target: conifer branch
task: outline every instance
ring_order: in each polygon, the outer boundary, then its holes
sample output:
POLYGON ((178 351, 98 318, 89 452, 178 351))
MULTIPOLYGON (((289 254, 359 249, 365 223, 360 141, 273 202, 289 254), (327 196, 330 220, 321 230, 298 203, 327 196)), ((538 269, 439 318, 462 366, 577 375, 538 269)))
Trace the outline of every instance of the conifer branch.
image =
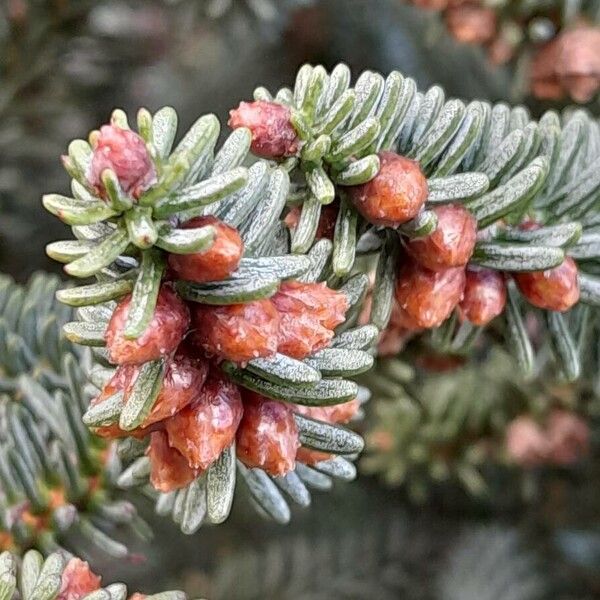
MULTIPOLYGON (((20 598, 27 600, 42 597, 52 600, 62 600, 73 597, 85 599, 101 598, 109 600, 127 600, 127 588, 125 584, 115 583, 101 588, 101 578, 93 573, 85 561, 56 552, 45 558, 35 550, 28 550, 22 558, 8 552, 0 553, 0 592, 5 599, 20 598)), ((164 600, 186 600, 186 595, 181 591, 166 591, 153 595, 134 593, 130 597, 139 600, 143 599, 164 600)))
POLYGON ((64 163, 73 180, 73 197, 45 195, 44 206, 72 227, 77 240, 53 243, 47 249, 73 276, 98 282, 59 292, 60 300, 78 308, 79 320, 64 326, 69 340, 92 347, 100 365, 95 380, 102 389, 83 419, 103 437, 133 437, 120 446, 130 464, 119 480, 125 486, 151 485, 160 494, 159 507, 191 534, 206 519, 220 523, 227 515, 235 487, 236 466, 262 511, 281 522, 289 520, 289 508, 278 487, 300 504, 308 504, 306 486, 329 487, 328 475, 352 478, 352 464, 334 454, 352 456, 363 447, 357 435, 339 425, 357 413, 359 389, 351 378, 371 368, 377 336, 410 330, 437 352, 468 356, 484 338, 496 344, 499 331, 523 371, 532 375, 540 361, 539 345, 551 346, 564 377, 573 381, 581 375, 580 353, 572 333, 570 308, 578 315, 582 304, 598 305, 593 264, 600 255, 593 238, 596 221, 598 126, 585 112, 549 113, 535 122, 524 107, 447 99, 439 86, 420 93, 414 81, 394 71, 386 78, 367 71, 351 86, 349 69, 341 64, 331 72, 305 64, 292 87, 274 93, 257 87, 254 103, 242 102, 230 115, 231 134, 217 152, 219 124, 214 115, 201 116, 173 149, 178 117, 171 108, 138 112, 136 134, 120 109, 113 112, 110 125, 70 144, 64 163), (230 416, 222 431, 197 429, 216 394, 230 416), (523 312, 544 316, 545 332, 533 345, 523 312), (279 436, 261 438, 262 423, 277 424, 279 436), (193 385, 181 383, 171 373, 184 369, 193 385))
POLYGON ((93 435, 83 425, 82 416, 89 402, 90 394, 85 372, 89 354, 71 345, 62 335, 61 327, 71 316, 71 310, 53 299, 60 282, 55 276, 35 274, 24 287, 4 275, 0 280, 0 449, 0 479, 2 483, 0 513, 3 549, 23 551, 32 546, 48 554, 64 546, 71 547, 75 533, 106 553, 122 557, 128 555, 127 547, 110 536, 120 531, 147 536, 147 525, 138 517, 133 504, 115 498, 116 478, 121 468, 114 447, 93 435))

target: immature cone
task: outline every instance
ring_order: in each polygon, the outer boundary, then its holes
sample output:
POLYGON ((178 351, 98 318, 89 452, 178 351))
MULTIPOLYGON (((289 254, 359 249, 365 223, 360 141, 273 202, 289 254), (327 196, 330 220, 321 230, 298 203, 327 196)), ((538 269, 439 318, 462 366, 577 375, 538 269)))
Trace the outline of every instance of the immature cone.
POLYGON ((299 444, 298 430, 291 408, 286 404, 271 400, 252 392, 244 392, 244 414, 237 432, 237 443, 236 448, 237 456, 242 463, 251 468, 260 468, 274 476, 283 476, 294 468, 296 455, 299 444))
POLYGON ((167 435, 164 431, 157 431, 152 433, 149 447, 147 451, 150 461, 151 468, 150 477, 150 482, 156 490, 166 493, 184 487, 195 479, 199 472, 189 467, 187 460, 178 450, 169 447, 167 435))
POLYGON ((549 100, 556 100, 562 98, 565 92, 557 74, 556 69, 561 49, 560 37, 557 37, 544 45, 538 50, 532 61, 530 78, 532 94, 537 98, 549 100))
POLYGON ((514 420, 510 423, 507 430, 505 443, 507 452, 510 458, 516 463, 524 467, 534 467, 544 464, 548 451, 548 445, 543 431, 536 421, 528 416, 521 416, 514 420))
POLYGON ((374 178, 365 184, 349 187, 348 194, 352 203, 365 219, 372 224, 395 227, 410 220, 416 216, 424 205, 428 195, 427 180, 418 163, 395 153, 387 152, 379 152, 380 164, 380 170, 374 178))
POLYGON ((93 151, 88 178, 89 182, 101 197, 106 198, 106 191, 100 175, 107 169, 113 170, 123 191, 130 196, 136 199, 153 184, 156 182, 156 171, 143 139, 136 133, 128 129, 123 129, 114 125, 104 125, 97 136, 92 139, 93 151))
POLYGON ((506 448, 509 455, 517 464, 526 467, 532 467, 546 465, 566 466, 574 463, 586 455, 589 450, 589 428, 586 422, 576 415, 565 410, 555 409, 549 414, 543 427, 527 415, 519 417, 510 424, 506 436, 506 448))
POLYGON ((477 221, 470 212, 460 205, 454 204, 449 204, 432 208, 438 219, 436 228, 433 232, 426 236, 409 239, 405 244, 408 254, 424 267, 436 271, 466 265, 472 254, 475 246, 477 231, 477 221))
POLYGON ((242 416, 243 410, 241 395, 238 387, 213 369, 194 403, 189 405, 164 423, 170 446, 178 450, 187 459, 189 467, 206 470, 233 441, 242 416))
POLYGON ((519 289, 525 298, 533 305, 543 309, 562 312, 568 310, 578 302, 580 295, 578 279, 578 269, 576 263, 571 257, 567 257, 561 265, 548 270, 531 272, 514 273, 513 276, 519 289))
POLYGON ((411 260, 406 260, 401 266, 397 276, 395 291, 395 297, 399 306, 397 318, 397 324, 407 329, 431 328, 441 325, 450 315, 462 298, 465 285, 465 268, 452 268, 441 271, 432 271, 411 260))
POLYGON ((168 285, 162 285, 159 292, 153 317, 145 331, 137 339, 129 339, 125 337, 125 330, 131 302, 131 295, 126 296, 119 304, 114 311, 109 322, 105 335, 105 339, 109 354, 110 361, 114 364, 141 364, 158 359, 175 351, 189 327, 189 311, 184 303, 168 285))
POLYGON ((193 308, 193 324, 194 328, 191 338, 193 343, 199 346, 207 353, 222 359, 238 362, 245 362, 255 358, 272 356, 277 350, 280 323, 280 317, 273 303, 268 298, 242 304, 226 305, 220 306, 198 305, 193 308))
POLYGON ((497 19, 495 11, 491 8, 484 7, 474 2, 468 2, 449 7, 445 12, 445 18, 447 26, 451 34, 459 41, 463 43, 476 44, 485 44, 491 41, 495 37, 497 29, 497 19))
POLYGON ((299 148, 300 141, 291 122, 291 112, 289 108, 275 102, 259 101, 252 102, 241 102, 237 109, 231 110, 228 125, 233 129, 244 127, 248 128, 252 134, 251 150, 257 156, 269 159, 280 159, 296 155, 299 148))
POLYGON ((463 298, 459 305, 459 312, 462 319, 467 320, 478 326, 484 326, 503 312, 506 304, 507 296, 506 284, 503 275, 494 270, 474 267, 468 267, 466 271, 466 281, 463 298))
POLYGON ((561 37, 561 51, 557 68, 557 74, 563 86, 574 100, 581 103, 590 101, 596 94, 600 88, 600 28, 584 26, 565 32, 561 37))
POLYGON ((589 444, 590 432, 588 424, 581 418, 577 415, 564 410, 557 410, 552 411, 547 420, 546 427, 548 433, 549 447, 549 453, 548 457, 551 463, 558 465, 568 465, 575 462, 589 453, 589 444))
POLYGON ((59 593, 55 600, 79 600, 85 596, 101 588, 101 578, 93 573, 89 567, 89 564, 78 558, 71 558, 67 564, 61 576, 61 585, 59 593))
POLYGON ((198 228, 209 225, 215 229, 215 236, 213 244, 206 251, 189 254, 169 254, 168 263, 173 272, 181 279, 199 283, 222 280, 226 278, 237 269, 243 253, 243 242, 237 230, 212 216, 202 216, 190 220, 180 226, 183 229, 198 228))
POLYGON ((281 284, 280 289, 271 299, 280 316, 280 326, 277 350, 294 358, 301 359, 328 346, 334 335, 334 328, 345 320, 345 314, 349 307, 348 299, 343 293, 330 289, 323 283, 304 283, 296 281, 289 281, 281 284))
MULTIPOLYGON (((161 388, 150 413, 136 430, 127 432, 120 429, 116 424, 95 429, 95 433, 101 437, 112 438, 128 435, 146 435, 145 429, 151 425, 173 416, 190 404, 196 402, 202 396, 203 388, 208 372, 208 364, 201 359, 178 355, 167 363, 166 369, 161 388)), ((140 371, 140 367, 135 365, 125 365, 119 367, 111 379, 105 386, 99 396, 92 401, 92 406, 99 404, 117 392, 123 390, 126 400, 140 371)))
POLYGON ((582 103, 590 101, 596 94, 600 88, 600 28, 589 26, 580 26, 560 34, 553 40, 541 47, 533 60, 531 72, 531 85, 533 94, 538 98, 547 99, 561 99, 566 93, 576 101, 582 103))

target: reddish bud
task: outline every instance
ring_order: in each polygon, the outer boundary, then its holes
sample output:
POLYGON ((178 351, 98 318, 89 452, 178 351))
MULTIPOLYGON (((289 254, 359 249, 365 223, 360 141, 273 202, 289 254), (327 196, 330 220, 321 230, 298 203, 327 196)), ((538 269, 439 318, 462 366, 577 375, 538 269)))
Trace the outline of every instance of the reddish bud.
POLYGON ((332 423, 347 423, 355 417, 360 408, 360 403, 357 398, 340 404, 323 407, 327 416, 327 420, 332 423))
POLYGON ((590 102, 600 89, 600 27, 582 25, 566 31, 560 35, 560 46, 561 50, 556 67, 557 74, 563 86, 574 100, 581 103, 590 102))
POLYGON ((556 67, 561 50, 559 38, 555 38, 541 47, 534 56, 532 61, 530 74, 531 82, 531 91, 534 96, 541 99, 553 100, 560 99, 564 94, 563 87, 556 72, 556 67))
POLYGON ((55 600, 79 600, 85 596, 101 588, 101 577, 93 573, 90 568, 88 563, 77 558, 71 558, 67 564, 61 576, 61 589, 55 600))
POLYGON ((514 273, 513 276, 521 292, 530 303, 537 307, 548 310, 564 312, 572 307, 578 302, 580 294, 578 278, 578 269, 576 263, 571 257, 567 257, 561 265, 548 270, 531 272, 514 273))
POLYGON ((178 450, 186 459, 190 467, 206 470, 233 441, 243 413, 241 394, 237 386, 213 370, 209 378, 202 389, 196 401, 165 422, 166 430, 170 446, 178 450))
POLYGON ((552 464, 561 465, 570 465, 589 453, 590 432, 588 424, 579 416, 565 410, 556 409, 547 417, 546 428, 549 445, 549 460, 552 464))
POLYGON ((106 343, 109 351, 110 361, 115 364, 140 364, 158 359, 175 351, 179 345, 189 326, 189 312, 185 304, 170 287, 163 285, 159 292, 153 317, 145 331, 136 339, 126 339, 124 333, 131 302, 131 295, 126 296, 118 305, 112 315, 105 334, 106 343))
MULTIPOLYGON (((136 431, 124 432, 116 424, 96 429, 95 433, 102 437, 112 438, 127 435, 144 435, 146 428, 153 424, 173 416, 185 407, 194 402, 202 395, 204 385, 208 372, 208 366, 206 362, 200 359, 183 356, 175 356, 167 365, 161 389, 149 415, 136 431)), ((125 390, 125 399, 130 392, 140 371, 140 367, 136 365, 125 365, 118 368, 115 374, 103 389, 100 395, 92 401, 92 405, 97 405, 120 390, 125 390)))
POLYGON ((208 373, 208 365, 204 360, 185 356, 177 356, 168 363, 159 395, 149 416, 143 424, 145 426, 157 422, 174 415, 184 407, 196 401, 201 393, 208 373))
POLYGON ((565 410, 556 409, 551 412, 543 426, 538 423, 528 416, 521 416, 511 422, 506 432, 506 446, 507 452, 511 459, 518 464, 525 467, 533 467, 546 464, 563 466, 571 464, 585 456, 589 450, 589 428, 586 422, 576 415, 565 410))
POLYGON ((292 410, 289 406, 283 403, 270 400, 255 393, 249 392, 244 395, 244 414, 237 433, 237 444, 236 449, 238 458, 247 466, 251 468, 258 467, 275 476, 281 476, 294 469, 296 453, 299 445, 298 429, 295 422, 292 410))
POLYGON ((363 217, 372 224, 395 227, 410 220, 416 216, 423 206, 428 196, 427 180, 418 163, 392 152, 379 152, 380 169, 377 175, 371 180, 364 184, 347 188, 350 200, 363 217))
POLYGON ((266 299, 246 303, 222 306, 196 305, 193 313, 194 331, 192 335, 192 340, 210 354, 220 358, 237 362, 244 362, 254 358, 272 356, 277 350, 277 342, 280 322, 279 315, 272 302, 266 299))
POLYGON ((110 168, 115 174, 123 191, 136 199, 156 181, 156 171, 148 153, 144 140, 137 134, 130 130, 111 125, 104 125, 95 139, 88 178, 89 182, 97 191, 102 198, 106 197, 106 191, 101 179, 102 172, 110 168))
POLYGON ((530 416, 521 416, 512 421, 509 425, 506 434, 505 444, 508 455, 515 463, 525 467, 531 467, 540 465, 545 462, 548 451, 547 441, 543 431, 539 425, 530 416))
POLYGON ((288 107, 274 102, 255 101, 253 102, 241 102, 238 108, 230 111, 230 118, 227 124, 233 129, 244 127, 248 128, 252 134, 251 150, 257 156, 269 159, 280 159, 296 155, 298 151, 300 141, 291 122, 291 112, 288 107))
POLYGON ((211 281, 218 281, 227 278, 238 266, 243 253, 243 242, 237 230, 212 216, 202 216, 189 220, 180 227, 184 229, 198 228, 209 225, 215 229, 215 238, 212 246, 203 252, 188 254, 169 254, 168 261, 170 267, 179 278, 200 283, 211 281))
POLYGON ((151 463, 150 481, 154 488, 158 491, 166 493, 184 487, 195 479, 199 472, 190 468, 186 459, 180 452, 169 446, 166 433, 162 431, 156 431, 151 434, 151 440, 147 452, 151 463))
POLYGON ((575 101, 583 103, 590 101, 596 94, 600 88, 600 28, 594 26, 580 25, 561 33, 548 43, 541 47, 533 59, 531 71, 531 84, 532 92, 536 97, 544 99, 559 99, 568 93, 575 101))
POLYGON ((432 209, 438 219, 437 228, 427 236, 410 239, 406 243, 407 252, 424 267, 436 271, 466 265, 472 254, 475 245, 477 233, 477 222, 468 210, 458 204, 450 204, 436 207, 432 209))
POLYGON ((304 313, 309 314, 319 321, 323 326, 332 329, 336 327, 345 320, 345 314, 349 307, 348 300, 344 293, 331 289, 324 283, 306 283, 298 281, 287 281, 282 283, 278 292, 271 298, 279 313, 294 313, 299 314, 304 313))
POLYGON ((465 284, 465 270, 461 268, 453 268, 442 271, 432 271, 411 260, 403 263, 398 274, 395 289, 395 296, 399 306, 397 318, 399 325, 407 329, 431 328, 441 325, 450 315, 462 298, 465 284))
POLYGON ((271 299, 281 317, 279 333, 278 351, 295 358, 302 359, 316 351, 328 346, 334 334, 333 329, 344 321, 346 312, 349 307, 348 301, 345 295, 329 288, 323 283, 304 283, 296 281, 283 282, 279 290, 271 299))
POLYGON ((460 317, 469 321, 475 325, 482 326, 487 324, 502 313, 506 304, 507 296, 506 285, 503 275, 496 271, 489 269, 468 267, 466 271, 466 281, 463 298, 459 305, 460 317))
POLYGON ((314 318, 305 314, 296 315, 292 314, 281 314, 281 326, 277 350, 281 353, 300 360, 319 350, 328 347, 334 334, 333 331, 324 327, 314 318))

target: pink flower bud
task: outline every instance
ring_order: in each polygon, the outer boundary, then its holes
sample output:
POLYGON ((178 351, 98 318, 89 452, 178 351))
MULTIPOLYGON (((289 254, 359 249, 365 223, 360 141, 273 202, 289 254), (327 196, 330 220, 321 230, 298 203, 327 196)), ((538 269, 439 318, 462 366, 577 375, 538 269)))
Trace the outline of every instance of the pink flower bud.
POLYGON ((111 169, 116 175, 120 185, 124 192, 136 199, 156 181, 156 171, 148 153, 144 140, 135 132, 112 125, 103 125, 94 143, 93 154, 88 176, 89 183, 93 186, 101 197, 106 198, 106 191, 100 175, 107 169, 111 169))
POLYGON ((247 127, 252 133, 251 151, 256 155, 268 159, 279 159, 292 156, 298 152, 299 144, 299 139, 291 121, 291 112, 289 108, 274 102, 256 101, 254 102, 241 102, 238 108, 230 111, 230 118, 227 124, 233 129, 247 127))

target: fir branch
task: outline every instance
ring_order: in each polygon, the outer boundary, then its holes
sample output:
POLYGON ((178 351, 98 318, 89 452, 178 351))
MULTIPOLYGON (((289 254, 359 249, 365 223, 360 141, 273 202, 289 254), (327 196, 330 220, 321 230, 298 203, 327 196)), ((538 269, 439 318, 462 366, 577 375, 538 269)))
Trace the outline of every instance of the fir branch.
MULTIPOLYGON (((549 352, 544 353, 543 368, 532 381, 517 377, 510 357, 497 347, 470 358, 432 354, 428 347, 419 347, 418 343, 407 347, 403 360, 411 358, 420 366, 416 371, 396 357, 379 358, 373 371, 362 378, 362 383, 371 389, 373 396, 371 413, 366 428, 366 452, 359 464, 363 472, 380 474, 388 485, 403 487, 414 502, 423 503, 437 490, 463 488, 469 495, 482 499, 493 499, 495 492, 494 482, 499 477, 510 479, 516 493, 526 502, 531 500, 532 473, 551 473, 555 468, 575 467, 584 461, 589 450, 589 423, 595 411, 595 372, 584 376, 575 385, 558 382, 549 352), (534 439, 542 441, 543 448, 532 443, 534 439), (565 451, 567 442, 572 452, 565 451)), ((598 355, 593 354, 587 363, 589 368, 598 355)))
POLYGON ((71 317, 71 310, 55 301, 54 295, 60 284, 59 278, 38 273, 23 287, 4 275, 0 284, 1 378, 0 417, 0 475, 2 479, 1 514, 4 548, 23 550, 33 546, 47 553, 63 546, 71 547, 75 532, 106 552, 123 556, 128 554, 126 546, 107 536, 113 532, 146 533, 146 526, 137 515, 133 505, 114 498, 115 479, 121 468, 113 449, 86 430, 81 421, 90 397, 84 369, 90 355, 70 345, 61 334, 61 326, 71 317))
MULTIPOLYGON (((241 168, 251 141, 250 131, 241 127, 232 133, 219 150, 214 149, 220 126, 212 114, 200 118, 171 152, 178 120, 173 110, 165 107, 153 115, 142 109, 138 114, 139 135, 131 133, 123 111, 114 111, 110 126, 91 136, 93 148, 81 139, 71 143, 64 165, 73 177, 73 198, 54 195, 44 196, 45 207, 72 226, 77 240, 49 244, 48 254, 66 263, 65 271, 82 278, 95 275, 100 283, 59 291, 60 300, 78 308, 79 321, 64 325, 67 339, 93 348, 104 369, 99 384, 104 388, 112 374, 105 352, 106 331, 117 301, 131 291, 129 314, 125 336, 135 340, 145 334, 154 316, 165 256, 199 255, 217 245, 217 229, 222 223, 237 226, 244 248, 244 257, 229 277, 204 283, 182 280, 175 284, 180 297, 192 304, 230 306, 269 298, 286 281, 308 275, 313 269, 312 256, 289 255, 289 234, 279 221, 290 189, 287 170, 261 161, 241 168), (103 136, 114 136, 114 143, 131 143, 137 154, 143 188, 125 189, 118 178, 124 181, 127 173, 103 168, 100 181, 91 181, 98 173, 94 161, 103 136), (187 230, 182 224, 199 216, 210 215, 212 225, 187 230), (135 216, 144 207, 145 225, 135 216), (156 232, 149 237, 142 231, 156 232)), ((247 361, 247 366, 225 361, 221 367, 231 380, 267 398, 311 406, 337 404, 354 400, 359 388, 346 378, 371 367, 372 357, 350 341, 343 348, 309 356, 302 361, 283 354, 247 361)), ((329 453, 351 455, 363 448, 359 437, 342 427, 298 417, 299 442, 324 454, 313 466, 301 466, 274 482, 263 473, 237 465, 260 508, 278 521, 287 522, 290 512, 281 490, 304 506, 311 501, 307 486, 331 487, 331 476, 352 480, 356 469, 343 457, 328 459, 329 453)), ((236 468, 232 450, 226 450, 210 470, 176 492, 161 496, 158 506, 160 514, 171 514, 185 533, 194 533, 205 519, 219 522, 226 519, 234 492, 236 468)), ((125 402, 107 398, 104 404, 95 402, 84 418, 87 425, 101 429, 116 426, 127 432, 141 425, 157 404, 166 372, 148 361, 125 402)), ((349 273, 334 280, 349 313, 357 316, 367 283, 365 276, 349 273)), ((118 479, 124 487, 146 485, 150 472, 149 459, 142 444, 135 459, 118 479)), ((321 267, 309 277, 313 281, 328 278, 321 267)), ((352 326, 353 319, 347 318, 346 327, 352 326)))
MULTIPOLYGON (((49 245, 48 254, 66 263, 65 271, 81 278, 95 275, 100 283, 61 293, 61 299, 79 307, 79 321, 65 326, 68 338, 92 348, 106 370, 111 360, 126 367, 144 363, 125 401, 107 383, 85 421, 110 435, 122 435, 144 424, 154 427, 133 432, 142 436, 162 427, 146 420, 156 408, 164 378, 164 361, 176 348, 161 348, 150 359, 118 355, 111 338, 127 305, 128 315, 123 335, 133 347, 163 333, 156 305, 167 260, 172 267, 174 255, 195 259, 218 249, 211 227, 235 226, 245 255, 223 276, 176 275, 175 290, 192 307, 231 307, 266 301, 293 279, 324 282, 346 298, 345 320, 325 351, 303 353, 303 363, 284 353, 256 361, 222 355, 222 340, 211 350, 226 359, 221 368, 230 381, 267 399, 320 408, 349 401, 359 390, 349 377, 370 367, 375 335, 362 336, 365 330, 397 334, 399 329, 427 330, 419 337, 437 352, 470 355, 481 338, 496 344, 499 330, 525 370, 537 370, 551 347, 565 377, 576 380, 580 372, 580 351, 571 334, 570 317, 558 313, 579 305, 578 273, 582 272, 582 303, 594 303, 594 279, 587 266, 597 258, 592 228, 596 213, 598 125, 582 111, 562 116, 549 112, 537 123, 523 107, 448 99, 439 86, 420 93, 414 81, 394 71, 386 78, 367 71, 351 87, 348 67, 339 64, 330 74, 320 66, 303 65, 292 88, 282 88, 275 94, 257 87, 254 103, 243 103, 230 113, 233 132, 217 152, 218 121, 211 115, 200 117, 172 152, 177 117, 172 109, 138 112, 138 135, 130 130, 125 113, 116 109, 109 126, 71 144, 64 165, 73 178, 73 198, 46 195, 45 207, 71 225, 78 241, 49 245), (467 275, 484 267, 501 289, 485 319, 472 318, 462 299, 467 275), (418 258, 419 245, 444 229, 446 213, 470 227, 471 235, 453 237, 459 247, 418 258), (548 330, 532 339, 524 323, 542 307, 548 330), (399 200, 409 203, 410 213, 392 216, 399 200), (221 219, 194 230, 192 218, 221 219), (117 148, 109 165, 104 161, 103 146, 117 148), (131 152, 135 160, 119 163, 119 151, 131 152), (506 324, 486 324, 504 312, 506 324), (335 219, 333 242, 323 238, 335 219), (388 203, 386 188, 401 193, 388 203), (368 276, 375 271, 374 286, 368 295, 368 276), (507 278, 510 302, 504 310, 507 278), (466 253, 462 262, 452 262, 460 252, 466 253), (261 158, 252 163, 248 150, 261 158), (549 275, 553 286, 541 285, 549 275), (362 310, 368 297, 372 309, 362 310)), ((162 499, 159 511, 171 514, 187 533, 197 530, 211 505, 216 512, 207 519, 221 521, 232 499, 235 464, 232 445, 213 466, 220 476, 196 473, 162 499)), ((326 423, 310 426, 300 418, 300 442, 314 449, 350 455, 362 446, 351 433, 326 423)), ((290 518, 287 504, 265 471, 239 468, 261 510, 284 523, 290 518)), ((471 407, 447 402, 426 408, 442 447, 446 449, 471 407)), ((126 444, 133 461, 119 480, 126 486, 144 485, 157 459, 142 455, 146 446, 126 444)), ((282 487, 293 498, 306 503, 305 483, 328 488, 329 480, 300 462, 282 487)), ((466 447, 467 459, 456 472, 473 491, 483 486, 472 460, 481 460, 481 453, 466 447)), ((321 470, 349 477, 353 468, 340 459, 321 470)), ((493 408, 482 418, 486 434, 498 426, 493 408)), ((443 458, 428 475, 445 479, 449 466, 443 458)), ((429 468, 425 457, 419 440, 413 454, 429 468)))
MULTIPOLYGON (((25 600, 41 597, 53 600, 71 597, 76 597, 84 599, 103 598, 114 600, 125 600, 127 596, 127 587, 121 583, 114 583, 101 588, 101 579, 90 570, 88 564, 77 558, 72 558, 57 552, 44 559, 36 550, 30 550, 23 555, 22 559, 8 552, 0 553, 0 590, 4 599, 21 598, 25 600)), ((137 598, 152 598, 164 600, 185 600, 187 595, 178 591, 167 591, 154 595, 146 595, 135 593, 130 597, 137 598)))
POLYGON ((459 484, 475 495, 486 494, 487 488, 483 468, 501 460, 506 427, 512 418, 529 408, 529 391, 524 384, 515 380, 511 360, 497 349, 487 358, 462 367, 458 366, 437 374, 422 370, 417 379, 411 368, 396 358, 380 359, 374 371, 366 377, 364 383, 370 387, 376 399, 368 427, 367 452, 360 463, 364 471, 381 473, 388 484, 405 486, 413 500, 421 502, 428 496, 431 486, 442 483, 459 484))

